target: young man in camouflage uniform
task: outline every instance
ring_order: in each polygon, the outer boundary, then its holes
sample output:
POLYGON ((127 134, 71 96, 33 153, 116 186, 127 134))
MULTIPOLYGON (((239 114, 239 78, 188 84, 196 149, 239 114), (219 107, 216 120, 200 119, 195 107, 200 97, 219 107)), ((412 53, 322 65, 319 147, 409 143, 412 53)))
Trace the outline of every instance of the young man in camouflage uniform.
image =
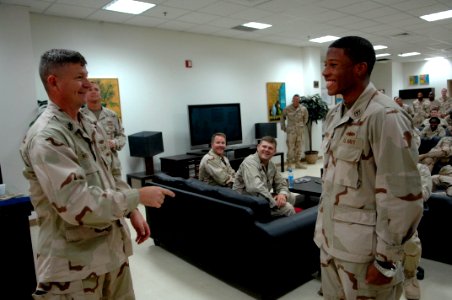
POLYGON ((86 60, 79 52, 61 49, 52 49, 44 53, 41 58, 39 72, 50 101, 47 108, 29 130, 20 149, 21 155, 25 164, 24 175, 30 182, 30 196, 38 218, 39 231, 37 253, 37 277, 38 285, 33 297, 39 299, 135 299, 127 257, 132 254, 131 237, 124 217, 128 216, 137 234, 136 242, 141 243, 149 237, 149 227, 137 207, 140 203, 158 208, 163 202, 165 195, 175 196, 170 190, 154 187, 145 187, 138 190, 132 189, 115 174, 111 151, 106 142, 104 133, 79 111, 85 100, 90 84, 87 78, 86 60))
POLYGON ((430 101, 425 100, 422 92, 419 92, 416 100, 413 101, 412 105, 412 109, 414 113, 413 119, 413 123, 416 128, 420 128, 422 124, 425 119, 429 118, 430 114, 430 101))
POLYGON ((370 81, 370 77, 375 61, 375 52, 371 43, 362 37, 351 36, 342 38, 329 45, 323 73, 329 95, 343 94, 344 102, 330 110, 325 121, 323 186, 314 239, 320 250, 321 274, 324 299, 399 299, 402 293, 403 271, 400 266, 404 256, 403 245, 414 233, 422 215, 423 209, 420 174, 417 168, 417 148, 414 140, 414 129, 409 115, 385 95, 380 93, 370 81))
POLYGON ((280 173, 271 159, 276 152, 277 143, 275 138, 268 136, 264 136, 260 141, 257 147, 257 152, 245 158, 236 174, 233 189, 242 194, 246 194, 256 196, 262 196, 268 200, 271 210, 272 215, 277 216, 289 216, 295 214, 295 210, 293 206, 295 202, 295 197, 289 192, 286 179, 280 173))
POLYGON ((101 99, 102 101, 99 84, 97 82, 91 81, 91 86, 87 93, 86 102, 86 106, 81 109, 82 114, 83 113, 93 120, 101 125, 107 135, 107 143, 111 150, 112 150, 113 154, 117 156, 117 151, 120 151, 124 146, 126 142, 126 137, 124 133, 124 130, 118 117, 116 113, 112 110, 102 106, 101 99))
POLYGON ((205 154, 200 163, 199 170, 199 180, 203 181, 211 185, 215 185, 231 187, 233 183, 235 174, 234 170, 231 166, 228 159, 224 154, 226 146, 226 135, 223 133, 214 133, 211 139, 211 148, 209 152, 205 154))
POLYGON ((291 168, 294 166, 297 168, 305 169, 307 168, 300 163, 302 147, 304 128, 308 121, 309 115, 308 110, 304 106, 300 104, 300 97, 298 94, 294 94, 292 101, 292 104, 285 108, 282 113, 281 120, 281 129, 287 133, 287 137, 286 141, 287 145, 287 168, 291 168), (287 120, 287 126, 286 123, 286 118, 287 120))

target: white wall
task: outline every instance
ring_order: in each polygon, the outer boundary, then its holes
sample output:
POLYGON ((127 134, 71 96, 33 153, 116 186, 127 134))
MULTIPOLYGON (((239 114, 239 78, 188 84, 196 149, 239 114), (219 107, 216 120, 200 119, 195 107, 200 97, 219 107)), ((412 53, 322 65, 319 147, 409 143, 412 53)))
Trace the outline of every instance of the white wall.
POLYGON ((0 82, 1 100, 0 118, 1 122, 0 131, 0 162, 4 181, 8 193, 22 193, 27 191, 28 187, 22 174, 23 164, 19 154, 19 148, 30 122, 35 114, 36 107, 36 93, 34 83, 34 75, 36 71, 36 65, 33 59, 29 17, 28 9, 20 7, 0 5, 0 82))
MULTIPOLYGON (((424 88, 431 87, 435 88, 436 97, 440 97, 440 92, 442 88, 447 88, 447 80, 452 80, 452 60, 448 60, 432 61, 425 61, 406 64, 402 64, 402 73, 403 89, 407 89, 424 88), (423 74, 429 74, 430 81, 430 85, 414 85, 410 86, 408 78, 412 75, 420 75, 423 74)), ((448 91, 450 96, 452 93, 452 91, 448 91)))

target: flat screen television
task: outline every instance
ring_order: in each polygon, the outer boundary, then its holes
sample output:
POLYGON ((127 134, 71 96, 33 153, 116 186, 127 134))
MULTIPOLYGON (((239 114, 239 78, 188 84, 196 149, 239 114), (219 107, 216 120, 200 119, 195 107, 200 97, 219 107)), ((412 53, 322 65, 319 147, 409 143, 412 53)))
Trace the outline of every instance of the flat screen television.
POLYGON ((217 132, 222 132, 227 136, 227 145, 242 143, 242 133, 240 103, 231 103, 229 104, 220 104, 198 105, 188 105, 189 125, 191 149, 198 149, 207 148, 210 146, 211 136, 217 132))

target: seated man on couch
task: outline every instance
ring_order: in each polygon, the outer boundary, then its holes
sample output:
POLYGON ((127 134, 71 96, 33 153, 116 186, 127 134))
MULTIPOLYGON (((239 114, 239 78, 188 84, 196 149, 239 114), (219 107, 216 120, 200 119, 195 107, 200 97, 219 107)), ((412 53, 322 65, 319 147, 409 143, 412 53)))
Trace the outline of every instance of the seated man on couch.
POLYGON ((295 214, 295 210, 293 206, 295 202, 295 197, 289 192, 286 179, 280 173, 271 159, 276 152, 277 143, 275 138, 268 136, 264 136, 259 142, 256 153, 248 156, 241 164, 236 174, 233 186, 233 190, 235 190, 242 194, 246 194, 256 196, 263 196, 268 200, 273 216, 289 216, 295 214))
POLYGON ((213 134, 211 140, 211 150, 206 154, 205 154, 200 163, 199 172, 199 180, 203 181, 211 185, 217 185, 221 186, 232 187, 234 179, 235 173, 234 169, 232 168, 228 159, 224 154, 226 146, 226 134, 218 132, 213 134))
POLYGON ((434 170, 435 164, 440 163, 441 165, 445 165, 449 163, 449 160, 452 154, 452 137, 447 136, 441 138, 439 142, 429 151, 426 153, 419 155, 419 162, 426 165, 430 170, 433 175, 437 172, 434 170))

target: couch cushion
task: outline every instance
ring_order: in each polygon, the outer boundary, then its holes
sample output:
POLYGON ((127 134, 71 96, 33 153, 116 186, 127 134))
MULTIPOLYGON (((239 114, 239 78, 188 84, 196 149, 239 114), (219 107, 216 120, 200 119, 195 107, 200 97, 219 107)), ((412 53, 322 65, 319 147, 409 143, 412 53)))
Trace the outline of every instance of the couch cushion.
POLYGON ((163 184, 167 186, 181 189, 185 189, 186 185, 185 180, 186 182, 186 179, 179 177, 173 177, 163 172, 158 172, 153 175, 153 176, 152 180, 157 183, 163 184))
POLYGON ((231 203, 248 207, 252 209, 255 214, 257 219, 261 221, 269 220, 273 219, 271 218, 270 209, 268 203, 263 197, 258 197, 247 195, 243 195, 231 189, 226 187, 216 186, 209 185, 203 182, 196 179, 186 179, 186 185, 188 190, 192 192, 198 193, 221 200, 226 201, 231 203))

